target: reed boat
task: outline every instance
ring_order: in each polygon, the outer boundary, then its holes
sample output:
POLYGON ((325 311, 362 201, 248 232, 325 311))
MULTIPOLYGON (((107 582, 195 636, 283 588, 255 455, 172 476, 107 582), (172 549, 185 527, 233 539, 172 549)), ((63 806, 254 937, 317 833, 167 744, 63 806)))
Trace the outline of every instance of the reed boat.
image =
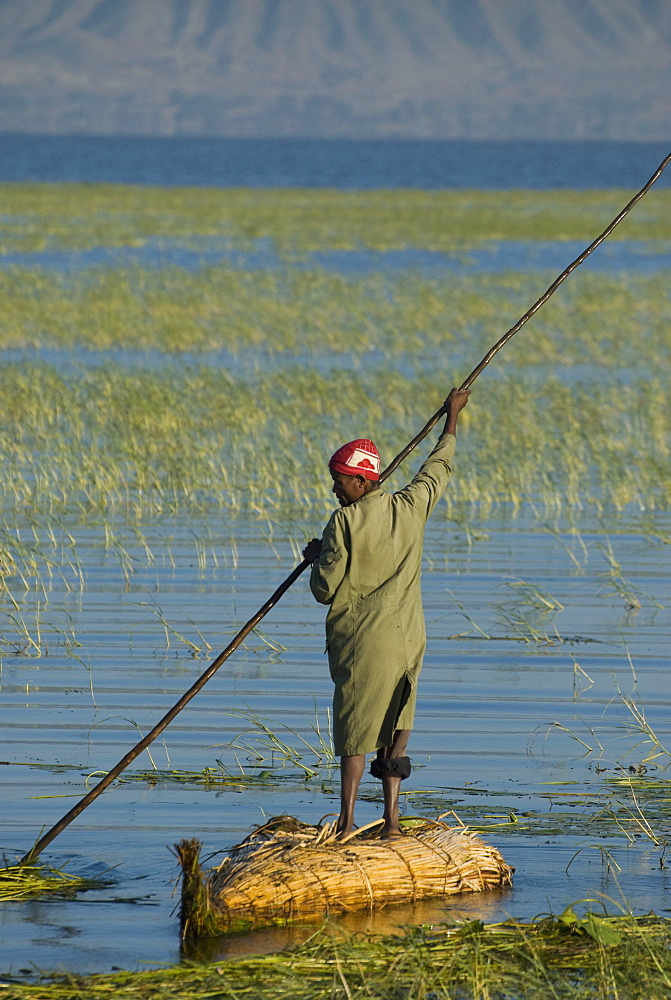
POLYGON ((257 828, 231 850, 220 864, 205 873, 199 863, 201 844, 196 840, 183 840, 174 848, 182 869, 180 920, 182 936, 186 939, 293 921, 308 921, 364 909, 374 910, 396 903, 409 903, 434 897, 486 891, 511 885, 513 870, 497 850, 464 826, 450 826, 441 820, 420 819, 405 828, 403 836, 384 841, 378 836, 381 820, 338 840, 335 821, 313 826, 282 815, 257 828))

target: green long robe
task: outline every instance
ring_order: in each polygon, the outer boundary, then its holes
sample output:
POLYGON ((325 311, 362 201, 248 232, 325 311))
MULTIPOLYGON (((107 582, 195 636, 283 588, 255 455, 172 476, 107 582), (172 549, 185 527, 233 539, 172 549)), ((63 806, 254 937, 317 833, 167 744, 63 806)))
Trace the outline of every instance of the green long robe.
POLYGON ((335 752, 339 757, 367 753, 391 744, 395 729, 412 729, 418 677, 421 669, 426 640, 420 583, 420 571, 424 530, 428 518, 447 485, 456 442, 454 436, 443 433, 433 451, 411 483, 394 495, 376 489, 352 504, 334 511, 324 530, 320 557, 312 565, 310 585, 316 601, 330 606, 326 620, 327 651, 331 676, 335 685, 333 715, 335 752))

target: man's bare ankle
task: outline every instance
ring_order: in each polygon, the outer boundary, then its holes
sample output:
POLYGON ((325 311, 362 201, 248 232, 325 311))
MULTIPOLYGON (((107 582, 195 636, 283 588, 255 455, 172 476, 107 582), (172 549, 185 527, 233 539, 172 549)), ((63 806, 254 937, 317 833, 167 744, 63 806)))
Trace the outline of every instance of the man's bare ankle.
POLYGON ((392 839, 402 837, 403 833, 398 823, 385 823, 380 834, 380 839, 392 839))

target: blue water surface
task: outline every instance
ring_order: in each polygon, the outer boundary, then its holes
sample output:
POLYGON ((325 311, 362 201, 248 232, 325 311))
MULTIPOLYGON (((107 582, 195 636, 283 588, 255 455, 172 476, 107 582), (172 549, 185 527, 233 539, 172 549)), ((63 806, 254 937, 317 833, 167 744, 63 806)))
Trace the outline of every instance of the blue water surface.
MULTIPOLYGON (((101 182, 171 186, 336 188, 346 190, 407 187, 428 190, 455 188, 508 189, 573 189, 640 188, 669 152, 669 145, 661 142, 592 142, 425 140, 363 140, 304 138, 259 139, 245 138, 84 136, 39 135, 0 133, 0 181, 101 182)), ((668 187, 670 180, 664 175, 657 184, 668 187)))
MULTIPOLYGON (((665 915, 671 904, 671 877, 664 847, 635 825, 637 801, 614 788, 631 810, 630 837, 614 825, 570 831, 566 817, 606 791, 603 775, 625 775, 651 748, 627 705, 635 703, 663 745, 671 745, 668 640, 671 623, 668 556, 671 521, 667 511, 559 512, 530 505, 526 510, 449 518, 439 508, 428 526, 423 580, 428 642, 411 750, 415 770, 403 793, 403 813, 433 815, 446 808, 465 816, 478 803, 490 840, 517 870, 511 891, 442 900, 434 912, 376 915, 370 929, 382 932, 414 921, 530 919, 590 897, 665 915), (533 610, 514 587, 524 582, 555 599, 554 611, 533 610), (557 815, 557 830, 539 834, 535 825, 549 811, 557 815), (628 602, 627 591, 639 596, 640 608, 628 602), (607 849, 620 869, 603 862, 607 849)), ((285 526, 217 509, 200 523, 192 517, 156 519, 139 527, 92 519, 42 527, 20 498, 3 529, 46 566, 32 587, 14 576, 0 610, 3 656, 0 686, 2 825, 1 855, 18 858, 169 708, 294 566, 303 541, 318 529, 318 511, 285 526), (21 625, 36 641, 22 641, 21 625)), ((228 849, 267 817, 288 811, 311 823, 338 809, 338 772, 303 748, 315 744, 315 721, 326 733, 332 688, 324 651, 323 615, 302 579, 150 751, 134 764, 135 780, 116 784, 52 844, 43 860, 81 875, 112 871, 114 885, 72 899, 0 904, 0 976, 29 980, 56 969, 79 973, 159 966, 181 958, 171 846, 182 837, 200 837, 206 856, 228 849), (231 773, 272 771, 272 780, 248 788, 155 778, 154 770, 200 772, 221 758, 231 773), (246 714, 252 711, 317 768, 313 778, 265 747, 246 714)), ((204 186, 382 188, 640 188, 668 151, 659 143, 526 143, 117 138, 0 135, 1 181, 72 181, 204 186)), ((350 273, 413 268, 429 273, 533 268, 558 273, 584 248, 568 241, 488 244, 451 256, 420 251, 322 253, 301 263, 350 273)), ((246 255, 221 242, 149 240, 141 247, 6 256, 4 264, 74 272, 93 267, 280 266, 272 244, 261 243, 246 255)), ((4 353, 3 360, 46 360, 68 371, 106 363, 167 364, 159 351, 64 352, 39 348, 4 353)), ((599 248, 585 266, 627 270, 669 266, 670 245, 623 241, 599 248)), ((380 786, 365 774, 356 820, 363 825, 381 816, 380 786)), ((248 370, 267 361, 262 353, 241 358, 215 352, 183 359, 248 370)), ((283 947, 283 938, 225 940, 225 951, 283 947)), ((649 772, 662 780, 666 755, 649 772)))
MULTIPOLYGON (((290 262, 293 269, 322 269, 345 275, 361 275, 415 271, 427 276, 439 277, 446 274, 497 273, 508 271, 550 270, 560 272, 585 249, 584 242, 573 240, 487 240, 478 245, 448 253, 417 248, 408 248, 380 251, 365 248, 321 251, 310 253, 290 262)), ((176 267, 192 270, 215 266, 247 271, 285 269, 288 261, 275 251, 272 241, 266 238, 256 240, 249 251, 234 247, 227 238, 190 236, 186 241, 182 238, 150 237, 140 246, 107 247, 101 246, 80 250, 54 248, 42 251, 7 253, 0 256, 0 269, 19 268, 37 268, 67 274, 90 268, 157 268, 176 267)), ((620 271, 648 274, 671 267, 671 241, 620 240, 598 247, 583 263, 583 269, 609 273, 620 271)))

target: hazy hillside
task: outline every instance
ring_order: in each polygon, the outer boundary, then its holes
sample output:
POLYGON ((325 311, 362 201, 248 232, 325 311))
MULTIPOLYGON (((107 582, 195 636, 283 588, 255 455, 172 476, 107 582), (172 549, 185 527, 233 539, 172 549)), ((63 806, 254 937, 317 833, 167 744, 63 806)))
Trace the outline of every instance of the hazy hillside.
POLYGON ((512 137, 665 139, 671 131, 671 0, 0 0, 0 131, 158 134, 376 136, 504 138, 512 137))

